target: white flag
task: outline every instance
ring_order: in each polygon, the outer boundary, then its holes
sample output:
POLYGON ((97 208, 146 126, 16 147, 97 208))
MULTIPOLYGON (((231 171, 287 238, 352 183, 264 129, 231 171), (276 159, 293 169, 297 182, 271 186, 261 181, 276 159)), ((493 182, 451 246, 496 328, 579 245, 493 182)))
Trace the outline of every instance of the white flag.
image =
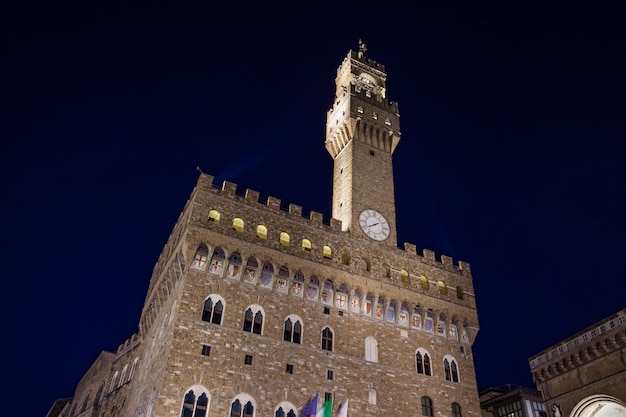
POLYGON ((342 405, 335 417, 347 417, 348 415, 348 400, 349 402, 348 398, 342 405))

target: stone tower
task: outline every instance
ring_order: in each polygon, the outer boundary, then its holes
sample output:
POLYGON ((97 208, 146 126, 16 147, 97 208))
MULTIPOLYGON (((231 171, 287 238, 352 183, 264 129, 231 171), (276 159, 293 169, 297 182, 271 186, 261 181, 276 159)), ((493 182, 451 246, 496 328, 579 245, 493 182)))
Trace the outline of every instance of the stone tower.
POLYGON ((354 232, 354 236, 366 236, 371 239, 383 242, 393 247, 397 246, 392 159, 392 155, 400 139, 398 104, 386 100, 386 75, 384 66, 364 57, 365 45, 360 43, 359 51, 349 53, 337 70, 335 100, 327 115, 326 134, 326 148, 334 160, 332 213, 332 217, 342 221, 342 230, 354 232))
POLYGON ((281 209, 281 200, 271 196, 259 202, 259 192, 250 189, 240 192, 234 183, 214 184, 214 176, 201 174, 153 270, 136 333, 113 352, 102 353, 78 385, 72 399, 60 401, 56 416, 171 417, 301 417, 312 399, 318 398, 317 409, 332 402, 333 412, 346 405, 349 416, 384 416, 406 414, 413 416, 474 417, 481 415, 471 348, 479 328, 470 264, 423 249, 418 253, 416 245, 408 243, 398 249, 391 156, 400 138, 397 104, 386 101, 384 67, 364 57, 364 44, 357 52, 350 51, 337 71, 337 93, 327 120, 326 148, 335 161, 332 218, 325 221, 317 211, 303 217, 301 205, 289 204, 287 210, 281 209))

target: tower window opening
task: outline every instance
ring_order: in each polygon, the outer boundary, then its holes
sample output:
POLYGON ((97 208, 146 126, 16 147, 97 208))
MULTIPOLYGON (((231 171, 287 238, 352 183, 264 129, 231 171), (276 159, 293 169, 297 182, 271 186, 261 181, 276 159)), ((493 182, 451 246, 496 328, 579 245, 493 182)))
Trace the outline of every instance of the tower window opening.
POLYGON ((375 156, 375 151, 374 150, 370 150, 370 154, 371 156, 375 156))
POLYGON ((245 365, 251 365, 252 363, 252 355, 245 355, 245 365))
POLYGON ((286 367, 286 373, 293 374, 293 365, 291 364, 287 364, 286 367))
POLYGON ((202 350, 202 355, 205 356, 210 356, 211 346, 207 345, 203 345, 202 350))

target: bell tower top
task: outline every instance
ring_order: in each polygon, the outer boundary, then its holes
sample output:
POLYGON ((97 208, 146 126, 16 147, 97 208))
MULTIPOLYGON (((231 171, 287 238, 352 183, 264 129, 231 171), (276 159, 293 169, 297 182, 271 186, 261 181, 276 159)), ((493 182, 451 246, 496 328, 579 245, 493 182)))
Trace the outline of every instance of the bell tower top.
POLYGON ((399 111, 397 103, 388 101, 386 95, 386 74, 384 66, 365 57, 366 46, 360 39, 358 52, 350 50, 337 70, 335 96, 332 108, 327 113, 325 148, 334 160, 333 195, 332 217, 341 220, 343 230, 385 244, 396 245, 395 212, 392 159, 392 155, 400 139, 399 111))

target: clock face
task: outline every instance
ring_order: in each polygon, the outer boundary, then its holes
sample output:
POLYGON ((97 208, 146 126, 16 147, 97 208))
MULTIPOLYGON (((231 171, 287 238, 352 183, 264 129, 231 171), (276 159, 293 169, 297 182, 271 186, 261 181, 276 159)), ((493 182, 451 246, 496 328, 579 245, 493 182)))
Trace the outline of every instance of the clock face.
POLYGON ((387 221, 383 215, 374 210, 365 210, 359 214, 359 223, 361 228, 366 235, 372 239, 379 241, 387 239, 390 233, 390 227, 387 221))

